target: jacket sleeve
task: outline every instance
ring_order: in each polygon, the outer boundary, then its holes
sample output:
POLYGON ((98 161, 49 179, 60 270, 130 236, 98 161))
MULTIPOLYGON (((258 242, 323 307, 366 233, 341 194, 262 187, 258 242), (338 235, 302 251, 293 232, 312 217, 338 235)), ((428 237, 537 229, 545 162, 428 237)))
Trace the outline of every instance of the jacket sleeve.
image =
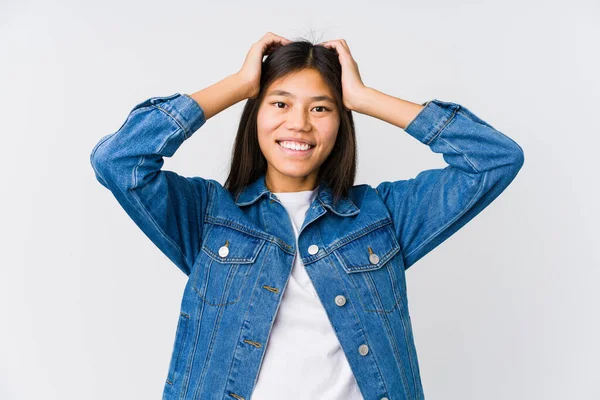
POLYGON ((451 236, 490 204, 513 180, 524 163, 523 149, 514 141, 479 118, 462 105, 435 99, 422 104, 426 105, 406 128, 406 132, 424 144, 428 145, 433 152, 441 153, 448 165, 444 168, 425 170, 408 180, 388 181, 381 182, 375 189, 384 202, 393 219, 395 232, 399 241, 404 261, 404 269, 408 268, 451 236))
POLYGON ((165 97, 152 97, 135 106, 123 124, 116 132, 102 137, 92 150, 90 160, 97 180, 111 192, 128 215, 152 242, 181 270, 188 276, 201 245, 203 218, 207 204, 209 189, 209 181, 199 177, 186 178, 172 171, 162 170, 163 157, 171 157, 184 141, 205 123, 204 112, 196 101, 187 95, 178 93, 165 97))

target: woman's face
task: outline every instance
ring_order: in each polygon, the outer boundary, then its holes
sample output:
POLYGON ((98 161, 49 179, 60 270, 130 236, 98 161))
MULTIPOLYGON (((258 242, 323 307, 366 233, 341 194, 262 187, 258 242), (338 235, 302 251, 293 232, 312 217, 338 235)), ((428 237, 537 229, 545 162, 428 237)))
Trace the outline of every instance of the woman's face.
POLYGON ((313 69, 304 69, 274 81, 267 90, 266 94, 260 105, 257 117, 258 143, 268 163, 267 184, 272 192, 311 190, 315 187, 319 168, 329 155, 336 141, 340 120, 339 113, 331 90, 318 72, 313 69), (310 145, 306 151, 306 142, 310 145))

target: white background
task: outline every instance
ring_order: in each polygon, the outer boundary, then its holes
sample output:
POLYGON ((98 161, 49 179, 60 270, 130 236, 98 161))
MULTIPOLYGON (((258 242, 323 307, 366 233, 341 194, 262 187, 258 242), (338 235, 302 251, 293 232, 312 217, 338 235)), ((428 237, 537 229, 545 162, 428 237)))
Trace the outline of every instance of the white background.
MULTIPOLYGON (((524 147, 525 163, 519 175, 500 197, 466 226, 408 270, 409 300, 426 399, 600 399, 598 376, 600 353, 598 223, 598 147, 600 5, 594 1, 576 1, 567 5, 536 1, 291 2, 109 1, 4 1, 0 5, 0 71, 2 130, 0 293, 0 399, 160 399, 168 367, 186 277, 138 229, 110 193, 96 181, 88 158, 99 138, 119 128, 134 105, 152 96, 193 93, 239 70, 251 45, 269 30, 291 39, 306 38, 315 41, 346 38, 366 86, 418 103, 435 98, 462 104, 524 147)), ((420 170, 445 167, 444 159, 394 125, 355 113, 359 153, 358 184, 413 178, 420 170)), ((163 167, 187 176, 199 175, 224 182, 243 101, 210 119, 163 167)))

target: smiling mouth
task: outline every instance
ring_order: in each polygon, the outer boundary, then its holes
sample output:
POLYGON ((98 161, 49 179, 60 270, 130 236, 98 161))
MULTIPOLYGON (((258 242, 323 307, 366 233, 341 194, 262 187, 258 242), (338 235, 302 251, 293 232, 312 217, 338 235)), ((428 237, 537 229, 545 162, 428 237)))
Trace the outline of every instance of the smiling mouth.
POLYGON ((302 146, 303 148, 298 149, 286 147, 283 146, 281 142, 277 141, 278 147, 284 151, 285 153, 292 154, 300 154, 300 155, 309 153, 313 150, 315 146, 313 145, 306 145, 302 146))

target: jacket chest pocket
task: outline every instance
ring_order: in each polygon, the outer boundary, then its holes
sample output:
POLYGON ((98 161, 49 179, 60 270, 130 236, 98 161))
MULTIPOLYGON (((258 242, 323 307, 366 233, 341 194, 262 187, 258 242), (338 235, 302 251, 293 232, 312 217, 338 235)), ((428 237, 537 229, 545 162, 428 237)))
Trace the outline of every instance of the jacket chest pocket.
POLYGON ((399 272, 394 256, 400 251, 400 247, 389 224, 367 233, 336 249, 334 253, 347 274, 362 305, 364 310, 368 312, 391 312, 401 302, 403 292, 399 286, 402 282, 396 277, 399 272))
POLYGON ((199 255, 194 266, 193 283, 193 288, 206 303, 213 306, 224 306, 236 303, 239 299, 252 267, 255 263, 266 241, 231 227, 219 225, 211 225, 211 229, 206 235, 199 255))

